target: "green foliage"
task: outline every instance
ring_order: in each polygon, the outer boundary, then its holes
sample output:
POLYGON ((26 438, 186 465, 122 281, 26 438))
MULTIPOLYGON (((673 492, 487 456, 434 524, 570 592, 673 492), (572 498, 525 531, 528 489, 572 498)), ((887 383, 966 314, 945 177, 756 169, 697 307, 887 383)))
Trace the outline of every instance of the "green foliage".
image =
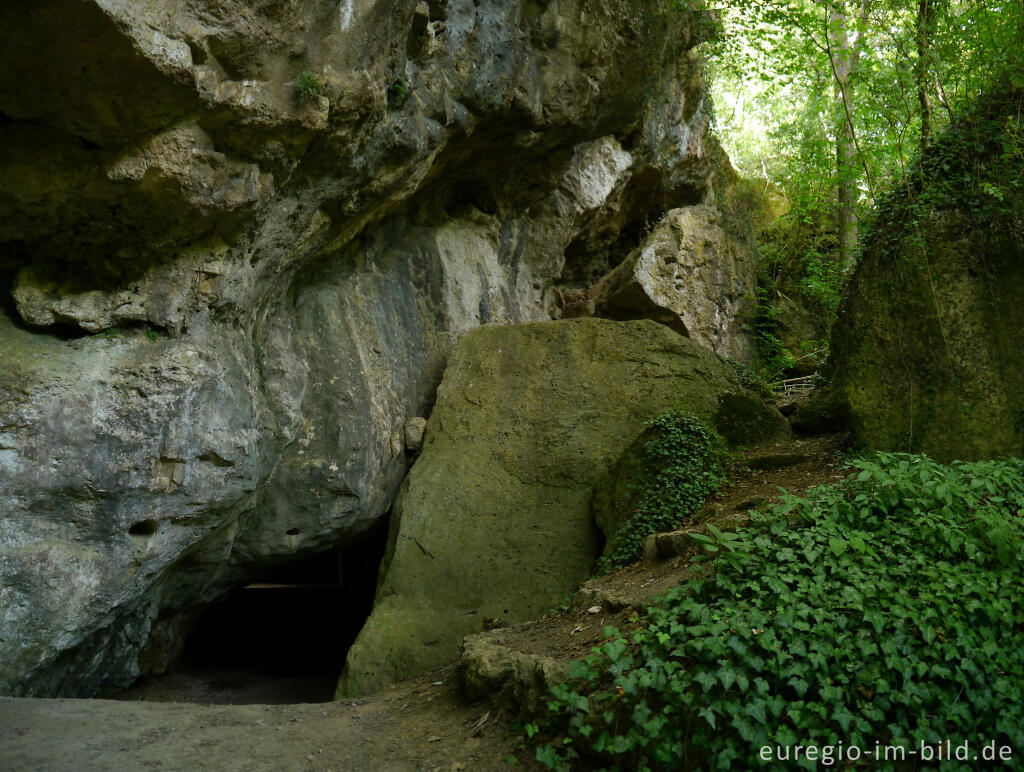
POLYGON ((1000 230, 1010 230, 1024 218, 1024 127, 1020 117, 1024 106, 1024 90, 1004 85, 991 92, 962 117, 959 126, 948 130, 910 166, 902 184, 893 187, 877 208, 876 217, 870 221, 865 234, 865 243, 885 254, 911 256, 921 251, 920 234, 930 220, 943 211, 957 210, 960 216, 968 217, 972 228, 981 229, 1001 224, 1000 230))
POLYGON ((772 298, 768 290, 759 286, 757 293, 756 313, 753 327, 754 337, 762 367, 761 375, 774 388, 778 383, 786 369, 792 366, 795 360, 784 347, 779 336, 776 318, 778 310, 772 302, 772 298))
POLYGON ((770 399, 773 395, 772 387, 770 382, 764 378, 762 374, 756 372, 751 368, 744 364, 732 358, 726 358, 725 361, 729 365, 736 375, 742 387, 754 392, 764 399, 770 399))
POLYGON ((716 561, 714 574, 671 590, 647 610, 646 625, 627 637, 613 628, 590 656, 572 666, 570 682, 554 688, 543 728, 551 740, 538 748, 537 759, 553 768, 567 769, 586 756, 588 769, 600 764, 639 770, 793 768, 793 764, 760 759, 761 746, 813 745, 834 756, 838 743, 870 750, 878 742, 914 750, 946 740, 992 741, 1024 750, 1024 705, 1019 698, 1024 664, 1024 460, 941 464, 921 455, 879 454, 851 461, 855 473, 838 485, 817 487, 805 498, 784 496, 784 503, 757 517, 752 528, 727 540, 729 561, 716 561))
POLYGON ((723 532, 712 523, 705 523, 707 534, 693 532, 690 537, 697 543, 701 545, 702 552, 691 559, 695 562, 701 562, 715 558, 721 559, 738 568, 740 553, 737 547, 742 543, 740 534, 729 532, 723 532))
POLYGON ((599 562, 598 569, 604 571, 633 562, 641 557, 643 540, 649 534, 671 530, 696 513, 708 497, 717 491, 724 479, 722 459, 724 453, 722 440, 708 425, 696 417, 680 411, 670 410, 652 420, 643 436, 640 493, 635 511, 612 538, 612 549, 599 562))
POLYGON ((400 109, 407 101, 409 92, 408 85, 404 78, 398 77, 387 90, 387 98, 388 106, 393 109, 400 109))
MULTIPOLYGON (((786 216, 762 235, 763 273, 773 278, 760 284, 764 295, 754 327, 768 372, 786 367, 770 311, 777 293, 798 293, 812 302, 811 309, 830 322, 855 257, 856 223, 868 219, 879 194, 906 179, 916 156, 946 127, 958 127, 958 119, 978 98, 1004 83, 1024 85, 1024 4, 1017 2, 980 3, 969 0, 929 0, 928 4, 875 0, 871 3, 829 3, 807 0, 725 0, 719 11, 723 30, 707 51, 717 128, 736 167, 746 179, 763 181, 764 192, 786 216), (850 73, 840 89, 839 69, 850 73)), ((981 201, 1012 202, 1012 192, 984 177, 971 183, 981 201)), ((950 183, 957 186, 967 179, 950 175, 950 183)))
POLYGON ((805 303, 815 305, 827 314, 834 315, 846 277, 839 262, 835 232, 824 211, 799 208, 794 206, 761 233, 759 245, 759 285, 768 290, 798 292, 805 303))
POLYGON ((847 276, 840 263, 835 232, 824 212, 804 210, 795 206, 761 232, 759 247, 757 300, 750 330, 756 343, 761 366, 761 376, 770 384, 777 382, 794 364, 797 356, 827 349, 827 332, 834 320, 840 297, 847 276), (814 325, 820 332, 812 339, 800 341, 804 350, 790 351, 781 342, 779 326, 779 301, 784 295, 815 320, 814 325))
POLYGON ((132 335, 132 331, 129 329, 115 327, 111 327, 98 333, 96 333, 94 337, 98 337, 109 340, 116 340, 122 338, 128 337, 132 335))
POLYGON ((324 82, 311 71, 308 70, 301 73, 296 83, 295 88, 297 96, 300 102, 304 103, 317 101, 323 95, 325 87, 324 82))
MULTIPOLYGON (((717 122, 730 155, 743 176, 757 178, 799 212, 834 212, 837 175, 834 139, 836 111, 833 76, 834 38, 839 29, 830 13, 835 4, 798 0, 727 0, 719 10, 723 30, 709 50, 717 122)), ((847 3, 846 33, 860 50, 848 89, 857 139, 855 171, 862 196, 856 206, 861 217, 869 211, 874 195, 902 177, 920 146, 922 115, 915 74, 923 64, 930 110, 929 119, 935 134, 997 83, 1024 79, 1024 5, 1018 2, 981 3, 970 0, 930 0, 931 21, 923 62, 917 45, 918 3, 875 0, 866 18, 857 18, 856 3, 847 3)))

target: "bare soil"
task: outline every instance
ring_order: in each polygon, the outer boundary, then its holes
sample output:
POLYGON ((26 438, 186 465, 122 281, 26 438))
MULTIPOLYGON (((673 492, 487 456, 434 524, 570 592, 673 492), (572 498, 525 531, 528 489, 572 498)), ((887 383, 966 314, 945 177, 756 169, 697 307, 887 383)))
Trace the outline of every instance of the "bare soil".
MULTIPOLYGON (((0 699, 0 770, 132 770, 136 769, 283 770, 426 770, 430 771, 536 769, 507 705, 468 703, 462 696, 458 661, 423 676, 403 681, 370 698, 311 704, 211 704, 238 701, 238 694, 217 694, 231 684, 198 674, 164 681, 130 700, 0 699)), ((628 629, 646 600, 693 576, 693 567, 685 555, 665 561, 634 565, 586 584, 601 604, 563 610, 536 621, 493 632, 515 648, 561 659, 580 658, 602 640, 605 624, 628 629)), ((844 440, 840 435, 796 440, 739 454, 732 462, 730 482, 706 507, 700 518, 718 519, 769 503, 778 496, 780 487, 795 493, 842 477, 838 453, 844 440), (749 467, 782 462, 784 467, 758 470, 749 467)), ((253 685, 250 698, 259 699, 262 692, 253 685)))

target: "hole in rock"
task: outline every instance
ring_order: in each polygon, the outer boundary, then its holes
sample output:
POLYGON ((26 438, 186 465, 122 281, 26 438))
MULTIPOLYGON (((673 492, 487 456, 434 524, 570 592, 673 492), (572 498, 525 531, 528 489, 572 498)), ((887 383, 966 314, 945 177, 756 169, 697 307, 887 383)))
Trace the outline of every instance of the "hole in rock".
POLYGON ((324 702, 332 700, 346 654, 371 611, 379 566, 386 542, 387 524, 336 551, 321 553, 270 569, 203 610, 187 638, 181 659, 169 674, 145 678, 120 696, 124 699, 231 704, 278 704, 324 702))
POLYGON ((136 536, 151 536, 157 532, 159 524, 156 520, 148 519, 133 524, 129 529, 129 534, 136 536))

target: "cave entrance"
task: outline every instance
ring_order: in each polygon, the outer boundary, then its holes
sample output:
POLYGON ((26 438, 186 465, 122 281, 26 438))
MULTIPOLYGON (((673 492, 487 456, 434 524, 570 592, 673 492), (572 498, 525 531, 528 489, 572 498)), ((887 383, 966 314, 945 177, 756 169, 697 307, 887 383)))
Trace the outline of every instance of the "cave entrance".
POLYGON ((143 681, 122 696, 129 699, 196 702, 219 704, 282 704, 332 701, 345 656, 371 611, 379 565, 385 548, 387 525, 343 547, 272 568, 203 610, 186 641, 182 657, 170 673, 143 681))

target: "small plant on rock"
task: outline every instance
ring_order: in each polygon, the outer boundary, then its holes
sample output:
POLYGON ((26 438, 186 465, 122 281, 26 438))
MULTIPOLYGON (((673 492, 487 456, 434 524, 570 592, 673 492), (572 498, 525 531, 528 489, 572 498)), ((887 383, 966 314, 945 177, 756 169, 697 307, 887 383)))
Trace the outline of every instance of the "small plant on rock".
POLYGON ((324 93, 325 86, 324 82, 311 71, 306 70, 300 75, 295 86, 297 97, 301 103, 314 102, 318 100, 324 93))
POLYGON ((404 78, 398 77, 387 90, 387 98, 388 106, 394 109, 399 109, 404 105, 408 98, 409 92, 408 85, 404 78))

